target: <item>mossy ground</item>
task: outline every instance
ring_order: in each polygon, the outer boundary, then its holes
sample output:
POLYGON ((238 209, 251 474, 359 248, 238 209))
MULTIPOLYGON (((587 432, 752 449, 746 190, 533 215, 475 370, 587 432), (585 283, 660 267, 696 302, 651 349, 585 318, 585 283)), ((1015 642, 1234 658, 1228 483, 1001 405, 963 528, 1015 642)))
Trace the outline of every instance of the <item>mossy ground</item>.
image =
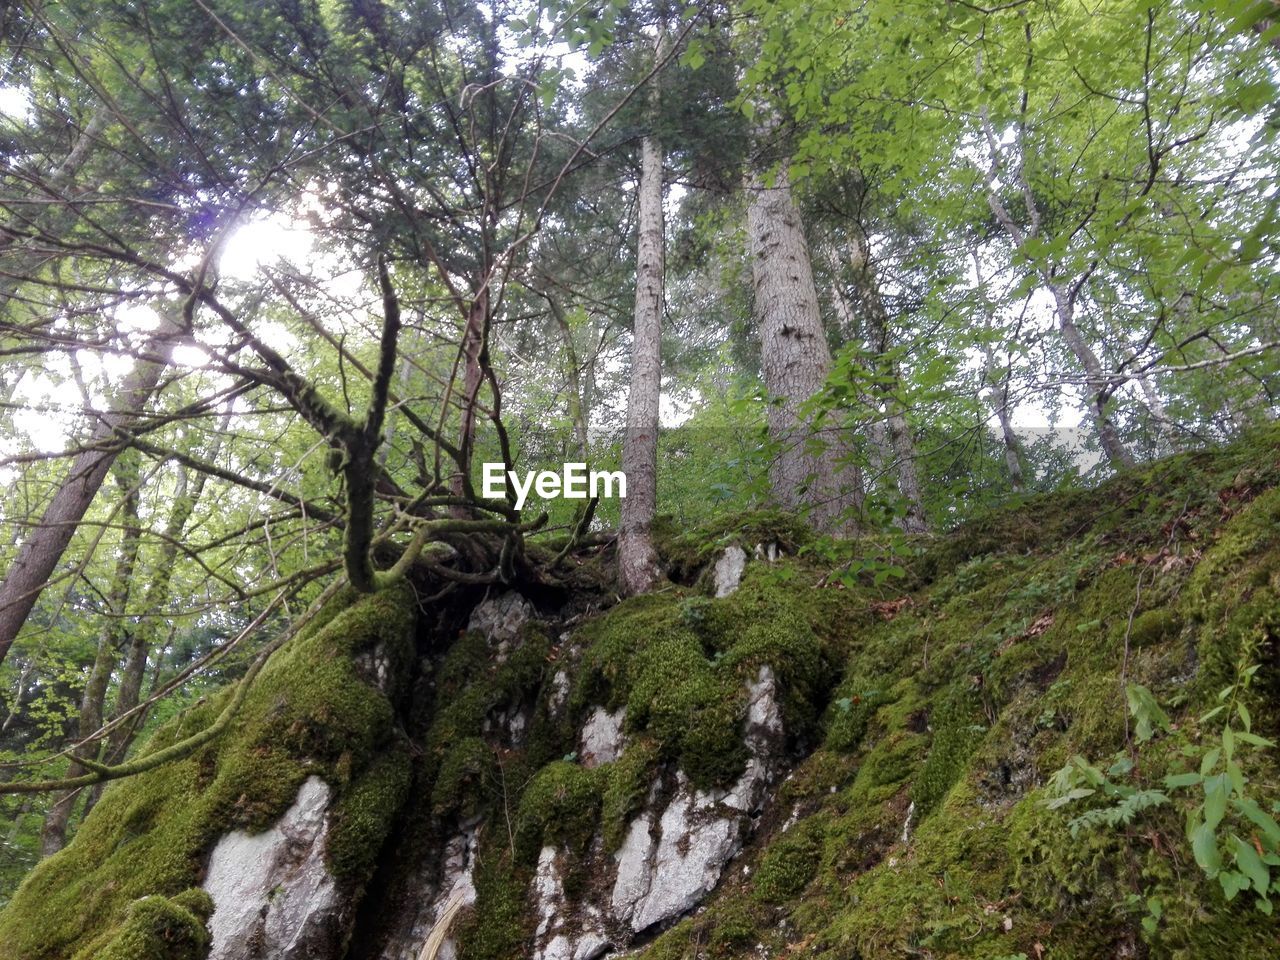
MULTIPOLYGON (((483 822, 474 877, 479 899, 455 926, 463 960, 504 960, 525 955, 534 926, 528 891, 540 847, 552 842, 565 851, 569 895, 598 895, 589 871, 606 862, 663 772, 679 766, 696 786, 726 785, 742 771, 746 685, 765 664, 774 670, 795 771, 778 789, 744 858, 700 912, 653 940, 641 954, 650 960, 771 955, 823 958, 934 957, 1271 957, 1280 953, 1275 923, 1204 879, 1185 847, 1177 805, 1159 809, 1122 829, 1071 835, 1066 814, 1046 808, 1046 780, 1075 754, 1105 759, 1126 746, 1124 680, 1151 688, 1185 732, 1245 659, 1262 665, 1247 701, 1260 731, 1280 733, 1280 435, 1275 430, 1223 451, 1179 456, 1115 478, 1099 490, 1038 497, 928 543, 900 583, 830 582, 812 556, 752 564, 732 597, 711 599, 702 571, 728 543, 776 542, 793 553, 811 538, 788 518, 768 513, 661 540, 681 584, 623 602, 558 639, 535 623, 503 660, 482 636, 456 635, 419 661, 417 683, 400 712, 359 674, 356 655, 381 642, 405 677, 413 602, 395 593, 361 601, 294 642, 272 660, 231 733, 190 758, 110 789, 71 846, 34 872, 0 921, 0 954, 22 960, 93 956, 200 957, 199 904, 187 900, 209 846, 230 827, 265 827, 289 805, 304 777, 317 772, 339 791, 328 861, 343 882, 360 889, 377 865, 381 889, 395 889, 395 863, 413 870, 461 823, 483 822), (577 756, 576 732, 594 707, 625 708, 628 748, 619 760, 588 769, 577 756), (549 692, 561 671, 571 680, 566 704, 552 710, 549 692), (145 952, 159 935, 169 952, 145 952)), ((189 712, 156 737, 152 750, 209 723, 221 704, 216 699, 189 712)), ((1275 761, 1256 752, 1247 773, 1261 795, 1280 796, 1275 761)), ((1141 757, 1151 779, 1179 758, 1158 737, 1141 757)))
MULTIPOLYGON (((1124 681, 1149 686, 1186 734, 1244 660, 1263 664, 1248 695, 1256 727, 1278 732, 1280 695, 1280 434, 1271 430, 1221 452, 1182 455, 1116 478, 1096 491, 1038 497, 974 523, 934 543, 910 569, 906 590, 871 623, 854 615, 831 647, 846 652, 819 724, 825 741, 794 770, 774 801, 793 813, 789 826, 763 830, 745 855, 750 880, 733 875, 704 911, 662 935, 640 954, 649 960, 701 957, 931 958, 1257 957, 1280 956, 1280 925, 1240 896, 1229 902, 1195 864, 1183 834, 1183 806, 1170 803, 1120 828, 1070 833, 1067 812, 1048 809, 1046 781, 1076 753, 1102 761, 1126 746, 1124 681)), ((1280 797, 1275 751, 1252 753, 1247 774, 1261 799, 1280 797)), ((1186 762, 1158 738, 1137 753, 1148 782, 1186 762)))

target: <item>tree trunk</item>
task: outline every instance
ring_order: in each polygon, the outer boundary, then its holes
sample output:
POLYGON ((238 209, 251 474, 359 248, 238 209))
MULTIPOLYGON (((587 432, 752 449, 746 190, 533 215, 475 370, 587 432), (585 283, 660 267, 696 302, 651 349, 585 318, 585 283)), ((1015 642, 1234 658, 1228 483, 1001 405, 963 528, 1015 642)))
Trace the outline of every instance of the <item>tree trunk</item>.
MULTIPOLYGON (((659 412, 664 269, 663 156, 660 140, 652 134, 644 136, 641 148, 641 170, 638 188, 639 214, 637 250, 637 271, 631 375, 621 467, 627 479, 627 497, 621 501, 621 518, 617 550, 621 591, 631 595, 648 592, 658 580, 661 572, 650 532, 656 509, 656 471, 659 412)), ((660 63, 666 54, 666 31, 660 28, 656 48, 656 61, 660 63)), ((660 91, 656 84, 650 88, 650 106, 657 110, 660 91)))
POLYGON ((994 372, 995 368, 995 357, 993 349, 988 345, 984 347, 985 361, 982 379, 992 388, 993 406, 1000 428, 1005 461, 1012 489, 1018 493, 1025 489, 1021 444, 1012 426, 1009 410, 1009 376, 1007 371, 1001 382, 1000 391, 996 391, 994 372))
MULTIPOLYGON (((174 495, 155 566, 148 581, 141 605, 141 617, 131 637, 118 688, 112 719, 117 719, 133 710, 139 703, 148 658, 156 648, 163 608, 169 603, 170 586, 182 534, 203 491, 208 475, 197 471, 193 478, 185 467, 179 466, 174 495)), ((144 718, 139 716, 109 733, 105 755, 109 765, 121 762, 144 718)), ((208 458, 212 462, 216 462, 229 415, 224 420, 224 431, 218 434, 208 458)), ((94 790, 91 802, 101 794, 101 785, 94 790)))
POLYGON ((804 237, 799 210, 793 201, 784 163, 775 183, 767 186, 763 172, 755 169, 748 178, 748 241, 753 273, 756 312, 760 330, 764 379, 770 398, 768 417, 770 436, 780 449, 769 469, 774 499, 787 508, 805 510, 816 529, 835 534, 856 533, 857 520, 850 515, 860 509, 862 496, 860 471, 850 461, 850 444, 840 423, 827 423, 820 429, 802 412, 802 405, 822 388, 832 362, 820 316, 809 251, 804 237))
POLYGON ((908 533, 923 533, 929 530, 924 515, 922 487, 916 466, 917 455, 911 429, 906 417, 903 403, 898 394, 901 384, 897 363, 883 361, 890 348, 888 318, 869 251, 861 240, 855 239, 851 260, 854 278, 867 322, 865 333, 877 361, 883 368, 877 386, 886 414, 885 431, 898 478, 898 489, 906 505, 906 511, 902 518, 902 529, 908 533))
MULTIPOLYGON (((52 574, 118 454, 125 433, 138 419, 158 385, 165 365, 161 362, 139 359, 125 379, 119 394, 117 408, 103 414, 80 453, 74 458, 69 474, 51 501, 39 523, 30 530, 0 586, 0 663, 4 658, 52 574)), ((162 317, 160 330, 150 338, 145 351, 150 354, 161 353, 177 331, 176 325, 162 317)))
POLYGON ((1104 373, 1101 362, 1074 323, 1074 307, 1068 294, 1060 284, 1048 283, 1053 296, 1059 328, 1068 346, 1085 371, 1090 413, 1103 451, 1113 468, 1131 467, 1135 460, 1123 443, 1107 409, 1112 385, 1104 373))
MULTIPOLYGON (((107 689, 121 650, 128 637, 128 624, 125 618, 139 547, 140 533, 138 516, 139 492, 138 456, 130 450, 116 461, 113 470, 123 498, 121 513, 123 533, 105 612, 106 619, 100 632, 95 660, 83 693, 77 730, 77 740, 84 740, 102 727, 107 689)), ((41 835, 41 852, 45 858, 65 846, 67 826, 81 790, 73 789, 59 795, 46 816, 41 835)), ((69 780, 88 771, 77 759, 97 757, 97 743, 76 749, 66 775, 69 780)))

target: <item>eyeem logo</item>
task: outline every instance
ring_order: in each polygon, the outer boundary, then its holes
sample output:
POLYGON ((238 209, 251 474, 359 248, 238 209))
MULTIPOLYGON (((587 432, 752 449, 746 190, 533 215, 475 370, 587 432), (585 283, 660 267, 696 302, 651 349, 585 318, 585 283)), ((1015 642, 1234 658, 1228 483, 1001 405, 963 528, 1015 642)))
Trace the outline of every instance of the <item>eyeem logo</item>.
POLYGON ((522 509, 531 489, 542 499, 566 498, 574 499, 626 497, 626 475, 621 471, 588 471, 585 462, 564 463, 562 473, 546 470, 538 472, 526 471, 523 476, 515 471, 506 471, 503 463, 484 462, 482 494, 486 499, 497 499, 505 496, 505 485, 509 480, 516 493, 515 509, 522 509))

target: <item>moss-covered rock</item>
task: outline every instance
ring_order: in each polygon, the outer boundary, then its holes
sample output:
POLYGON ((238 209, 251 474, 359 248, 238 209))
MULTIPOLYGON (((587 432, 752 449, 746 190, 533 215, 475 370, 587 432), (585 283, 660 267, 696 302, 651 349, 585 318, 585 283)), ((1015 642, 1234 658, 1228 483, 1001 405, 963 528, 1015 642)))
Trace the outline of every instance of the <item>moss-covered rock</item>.
MULTIPOLYGON (((167 900, 198 884, 205 856, 221 836, 234 829, 263 830, 291 805, 303 780, 316 773, 334 786, 338 800, 328 845, 331 869, 355 892, 373 867, 373 858, 403 796, 394 711, 388 695, 367 681, 356 666, 357 657, 375 649, 390 666, 391 679, 405 675, 416 608, 408 591, 394 590, 353 601, 349 595, 332 603, 317 622, 274 654, 252 685, 243 706, 226 733, 185 758, 110 786, 67 848, 38 865, 0 917, 0 954, 13 960, 61 960, 73 956, 199 956, 204 943, 193 932, 204 927, 191 910, 167 900), (190 953, 128 953, 172 930, 171 943, 192 943, 190 953), (105 946, 102 932, 112 930, 117 946, 105 946)), ((144 755, 179 741, 213 722, 229 698, 227 691, 192 708, 160 730, 143 749, 144 755)))

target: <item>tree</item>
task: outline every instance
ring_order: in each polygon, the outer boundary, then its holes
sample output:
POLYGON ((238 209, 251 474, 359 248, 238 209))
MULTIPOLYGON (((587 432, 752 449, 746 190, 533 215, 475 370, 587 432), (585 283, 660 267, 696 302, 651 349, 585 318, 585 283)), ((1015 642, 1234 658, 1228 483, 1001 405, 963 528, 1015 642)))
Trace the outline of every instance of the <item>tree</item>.
MULTIPOLYGON (((656 134, 649 131, 641 140, 641 172, 637 184, 639 203, 636 292, 630 390, 628 396, 626 432, 623 439, 622 468, 628 479, 628 496, 622 505, 618 541, 619 576, 623 591, 632 594, 648 592, 661 574, 651 532, 656 507, 657 485, 657 442, 661 372, 661 348, 665 236, 663 210, 664 184, 662 143, 656 134)), ((654 63, 661 65, 670 53, 665 24, 658 24, 654 63)), ((650 105, 655 112, 661 108, 660 88, 656 83, 650 87, 650 105)))
MULTIPOLYGON (((787 163, 770 172, 761 158, 746 180, 748 253, 751 262, 765 386, 770 396, 769 419, 770 436, 778 449, 770 473, 774 495, 782 505, 795 509, 804 508, 816 527, 831 533, 856 531, 858 523, 851 513, 860 507, 862 493, 857 468, 850 460, 849 440, 839 423, 818 424, 805 412, 805 402, 819 392, 831 367, 831 355, 819 310, 809 251, 798 210, 791 193, 787 163)), ((762 132, 772 132, 768 123, 762 132)))

